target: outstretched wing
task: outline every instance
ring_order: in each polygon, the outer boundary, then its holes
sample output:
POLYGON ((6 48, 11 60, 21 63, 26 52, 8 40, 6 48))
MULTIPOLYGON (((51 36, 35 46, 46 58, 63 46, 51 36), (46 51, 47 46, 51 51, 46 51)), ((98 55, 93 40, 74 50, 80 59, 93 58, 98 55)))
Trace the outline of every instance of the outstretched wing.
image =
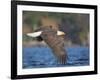
POLYGON ((56 33, 52 30, 48 30, 44 31, 39 31, 31 33, 26 34, 31 37, 36 37, 41 36, 42 38, 48 45, 52 50, 54 54, 57 58, 60 63, 65 64, 66 62, 67 55, 64 47, 64 39, 59 35, 64 35, 64 32, 60 31, 56 31, 58 32, 56 33))
POLYGON ((65 64, 66 62, 67 55, 64 47, 64 41, 62 37, 60 36, 59 36, 51 31, 49 32, 50 31, 46 32, 43 32, 41 35, 43 39, 49 46, 52 50, 55 56, 57 57, 58 61, 60 61, 60 63, 65 64))

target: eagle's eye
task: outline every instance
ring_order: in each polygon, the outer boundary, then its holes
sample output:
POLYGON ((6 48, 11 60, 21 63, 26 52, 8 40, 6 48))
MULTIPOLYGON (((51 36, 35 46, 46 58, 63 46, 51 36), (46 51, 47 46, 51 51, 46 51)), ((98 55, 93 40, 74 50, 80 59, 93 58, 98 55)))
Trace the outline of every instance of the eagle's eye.
POLYGON ((51 30, 52 28, 52 26, 50 25, 51 30))

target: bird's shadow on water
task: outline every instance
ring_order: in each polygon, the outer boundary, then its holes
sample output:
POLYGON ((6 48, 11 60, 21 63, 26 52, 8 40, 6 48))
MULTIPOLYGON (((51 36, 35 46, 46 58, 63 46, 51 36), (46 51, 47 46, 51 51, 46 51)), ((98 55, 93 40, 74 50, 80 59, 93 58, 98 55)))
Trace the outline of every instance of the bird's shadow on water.
POLYGON ((76 47, 66 48, 66 51, 68 56, 67 63, 65 64, 58 63, 57 59, 55 57, 52 52, 50 48, 46 47, 26 47, 24 48, 23 49, 23 67, 24 69, 29 68, 40 68, 55 67, 60 67, 75 66, 82 66, 89 65, 89 48, 87 47, 80 47, 74 48, 76 47))

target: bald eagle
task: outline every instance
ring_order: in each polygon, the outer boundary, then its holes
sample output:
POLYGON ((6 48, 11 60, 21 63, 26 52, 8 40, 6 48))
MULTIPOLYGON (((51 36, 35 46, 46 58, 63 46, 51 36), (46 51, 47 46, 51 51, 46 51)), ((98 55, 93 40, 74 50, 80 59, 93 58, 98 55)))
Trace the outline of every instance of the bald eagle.
POLYGON ((43 27, 40 29, 32 33, 27 33, 27 36, 33 37, 37 37, 42 39, 40 40, 44 40, 48 45, 51 49, 53 53, 56 57, 59 63, 60 62, 61 64, 65 64, 66 62, 67 56, 64 46, 64 41, 62 37, 61 36, 61 35, 65 35, 66 34, 62 31, 56 30, 51 27, 53 26, 49 26, 47 27, 43 27))

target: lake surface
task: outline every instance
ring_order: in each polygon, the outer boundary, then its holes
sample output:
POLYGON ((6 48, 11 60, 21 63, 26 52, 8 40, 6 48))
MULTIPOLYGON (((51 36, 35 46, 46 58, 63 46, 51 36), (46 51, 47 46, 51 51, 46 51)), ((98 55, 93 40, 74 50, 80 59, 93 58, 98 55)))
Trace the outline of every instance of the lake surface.
POLYGON ((23 50, 23 67, 24 69, 33 68, 38 68, 53 67, 60 67, 75 66, 84 66, 89 65, 89 48, 87 47, 74 47, 66 48, 66 51, 68 55, 68 59, 66 64, 62 64, 58 63, 54 55, 53 54, 51 49, 47 47, 24 47, 23 50))

